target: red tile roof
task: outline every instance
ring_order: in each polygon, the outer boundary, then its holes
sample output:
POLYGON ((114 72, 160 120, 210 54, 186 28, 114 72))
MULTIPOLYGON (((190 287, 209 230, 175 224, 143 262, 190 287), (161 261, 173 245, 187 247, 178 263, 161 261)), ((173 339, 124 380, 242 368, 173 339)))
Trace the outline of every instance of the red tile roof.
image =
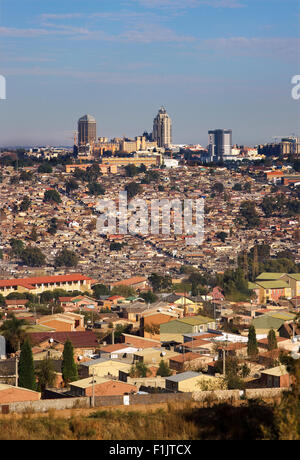
POLYGON ((30 301, 27 299, 20 300, 16 299, 8 299, 10 300, 5 300, 5 304, 8 306, 14 306, 25 305, 30 301))
POLYGON ((12 279, 0 280, 0 287, 21 286, 25 287, 29 289, 34 289, 34 284, 41 284, 61 282, 70 282, 87 280, 92 281, 92 279, 86 276, 79 274, 71 274, 69 275, 48 276, 40 277, 35 277, 19 279, 12 279))
POLYGON ((148 281, 146 277, 140 277, 136 276, 129 279, 124 280, 117 282, 112 283, 111 285, 114 286, 119 286, 124 285, 128 286, 137 284, 148 281))
POLYGON ((39 344, 52 338, 55 341, 64 344, 68 338, 71 342, 74 348, 95 348, 99 346, 96 335, 91 331, 73 331, 71 332, 67 331, 65 332, 45 332, 31 333, 29 334, 32 344, 35 345, 39 344))
POLYGON ((200 358, 201 356, 198 354, 190 352, 190 353, 179 354, 170 358, 170 361, 173 361, 181 363, 188 361, 189 361, 200 358))
POLYGON ((112 344, 104 346, 100 348, 100 351, 109 353, 119 351, 117 350, 121 350, 127 347, 130 347, 131 345, 124 343, 122 344, 112 344))
POLYGON ((200 340, 195 340, 188 342, 187 342, 182 345, 186 348, 192 348, 200 346, 206 346, 211 343, 210 341, 199 339, 200 340))

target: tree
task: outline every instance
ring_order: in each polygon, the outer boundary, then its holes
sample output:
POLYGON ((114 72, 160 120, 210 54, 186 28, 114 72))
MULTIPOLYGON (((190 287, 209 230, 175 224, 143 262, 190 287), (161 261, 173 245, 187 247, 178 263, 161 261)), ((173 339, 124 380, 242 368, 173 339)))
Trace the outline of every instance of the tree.
POLYGON ((224 192, 224 185, 220 182, 218 182, 214 184, 212 190, 219 194, 220 194, 224 192))
POLYGON ((110 294, 110 291, 108 287, 102 284, 97 284, 92 287, 94 296, 97 300, 98 299, 102 296, 105 296, 110 294))
POLYGON ((146 378, 148 373, 148 369, 147 365, 142 362, 138 362, 134 365, 136 366, 132 366, 130 372, 130 377, 142 378, 146 378))
POLYGON ((68 338, 64 345, 63 353, 62 368, 62 377, 65 384, 67 385, 72 382, 77 380, 78 378, 78 372, 76 364, 74 360, 74 353, 73 346, 69 339, 68 338))
POLYGON ((149 278, 149 280, 153 288, 154 292, 158 292, 162 290, 167 290, 171 288, 172 284, 172 280, 170 276, 162 276, 158 275, 155 273, 153 273, 149 278))
POLYGON ((257 227, 260 223, 260 219, 258 215, 256 210, 256 206, 255 202, 245 201, 241 204, 240 209, 240 214, 243 219, 244 219, 247 228, 253 228, 257 227))
POLYGON ((248 343, 247 348, 248 356, 253 357, 257 356, 258 352, 258 346, 256 336, 256 331, 254 326, 252 324, 249 328, 248 337, 248 343))
POLYGON ((224 243, 226 239, 228 236, 228 234, 227 233, 222 231, 223 232, 218 232, 216 235, 216 237, 222 241, 224 243))
POLYGON ((276 336, 275 331, 272 329, 271 328, 268 334, 268 350, 271 351, 278 348, 276 336))
POLYGON ((105 194, 105 190, 102 185, 96 182, 90 182, 88 186, 89 194, 96 196, 103 195, 105 194))
POLYGON ((141 185, 135 182, 131 182, 125 187, 125 191, 127 192, 129 200, 133 198, 137 195, 142 191, 141 185))
POLYGON ((31 204, 31 198, 30 200, 29 196, 25 196, 22 201, 19 208, 21 212, 22 211, 23 212, 28 210, 31 204))
POLYGON ((38 240, 38 236, 36 228, 36 226, 35 224, 32 228, 32 230, 29 236, 32 241, 36 242, 38 240))
POLYGON ((111 291, 111 295, 117 295, 125 297, 125 298, 136 295, 136 292, 132 287, 124 285, 118 285, 120 286, 115 286, 111 291))
POLYGON ((256 245, 253 250, 253 254, 252 271, 252 279, 254 282, 259 273, 259 264, 258 248, 256 245))
POLYGON ((242 184, 238 183, 237 183, 233 186, 233 190, 236 191, 242 191, 242 184))
POLYGON ((79 261, 79 257, 73 252, 66 249, 64 249, 60 252, 59 252, 55 259, 54 263, 55 267, 75 267, 77 266, 79 261))
POLYGON ((9 243, 10 243, 12 249, 11 250, 13 255, 17 257, 19 257, 22 252, 24 249, 24 243, 20 240, 16 239, 12 238, 14 239, 10 239, 9 243))
POLYGON ((110 251, 120 251, 122 249, 123 245, 120 243, 116 242, 112 242, 110 245, 110 251))
POLYGON ((22 181, 31 181, 33 178, 33 174, 31 172, 23 171, 22 171, 19 177, 19 180, 22 181))
POLYGON ((246 182, 244 186, 244 191, 247 192, 251 192, 251 184, 248 182, 246 182))
POLYGON ((53 362, 50 358, 46 358, 42 361, 41 361, 37 367, 36 372, 37 377, 38 381, 38 388, 43 394, 47 387, 52 387, 54 384, 56 376, 55 377, 55 372, 53 362))
POLYGON ((93 164, 93 165, 87 168, 86 171, 85 176, 85 180, 90 183, 94 182, 98 181, 97 180, 102 174, 100 170, 100 168, 98 164, 93 164))
POLYGON ((1 334, 5 337, 12 351, 18 351, 20 348, 20 346, 25 337, 25 333, 23 327, 23 326, 27 324, 26 320, 16 318, 13 314, 11 319, 7 319, 2 325, 0 329, 1 334))
POLYGON ((44 202, 60 204, 62 200, 61 199, 60 194, 55 190, 47 190, 44 195, 44 202))
POLYGON ((30 247, 26 247, 22 252, 20 256, 20 258, 23 264, 32 267, 41 267, 45 265, 46 258, 45 256, 39 248, 30 247))
POLYGON ((21 350, 20 356, 20 360, 18 366, 18 372, 19 378, 18 382, 19 386, 31 390, 36 391, 36 381, 34 369, 34 365, 32 351, 31 347, 30 342, 26 339, 23 344, 21 350))
POLYGON ((133 177, 137 175, 138 175, 139 171, 137 167, 133 164, 129 164, 124 167, 127 178, 128 177, 133 177))
POLYGON ((141 296, 145 301, 147 303, 155 303, 158 299, 158 298, 152 291, 148 291, 146 292, 141 294, 141 296))
POLYGON ((79 188, 78 182, 74 179, 70 179, 67 183, 66 181, 66 193, 68 194, 73 191, 79 188))
POLYGON ((157 375, 163 377, 167 377, 171 375, 171 371, 167 363, 163 360, 161 360, 159 366, 159 368, 157 372, 157 375))
POLYGON ((53 169, 49 163, 44 163, 40 165, 38 169, 38 173, 46 174, 51 173, 52 173, 53 169))
POLYGON ((55 217, 50 220, 50 225, 47 231, 49 233, 52 235, 55 235, 57 232, 58 226, 57 221, 57 217, 56 219, 55 217))

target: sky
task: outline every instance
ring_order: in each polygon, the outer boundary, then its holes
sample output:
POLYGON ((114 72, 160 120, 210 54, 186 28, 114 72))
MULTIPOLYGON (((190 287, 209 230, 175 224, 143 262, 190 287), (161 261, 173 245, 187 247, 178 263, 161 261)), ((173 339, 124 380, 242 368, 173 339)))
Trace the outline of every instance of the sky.
POLYGON ((153 120, 161 106, 165 106, 173 122, 173 140, 175 144, 193 143, 208 144, 208 130, 222 128, 233 129, 233 142, 242 145, 254 145, 273 141, 278 137, 295 134, 300 136, 300 100, 296 101, 291 98, 292 76, 300 74, 300 37, 299 33, 300 0, 0 0, 0 74, 6 78, 6 100, 0 100, 0 146, 33 145, 72 145, 78 119, 88 113, 97 119, 97 135, 110 138, 123 136, 134 137, 152 131, 153 120))

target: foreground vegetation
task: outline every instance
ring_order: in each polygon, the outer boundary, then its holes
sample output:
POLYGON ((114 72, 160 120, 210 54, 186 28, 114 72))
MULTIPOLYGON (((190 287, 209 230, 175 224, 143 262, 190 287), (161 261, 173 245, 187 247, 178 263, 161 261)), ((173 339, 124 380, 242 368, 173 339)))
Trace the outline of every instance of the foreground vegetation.
POLYGON ((278 405, 272 405, 256 400, 245 402, 238 407, 228 404, 222 404, 206 407, 191 403, 178 406, 170 404, 164 409, 148 410, 143 411, 135 410, 129 411, 114 409, 94 411, 88 415, 76 412, 70 417, 64 417, 57 412, 50 412, 44 415, 27 413, 22 416, 12 415, 3 416, 0 420, 0 440, 159 440, 289 440, 300 440, 300 399, 291 393, 286 395, 278 405))

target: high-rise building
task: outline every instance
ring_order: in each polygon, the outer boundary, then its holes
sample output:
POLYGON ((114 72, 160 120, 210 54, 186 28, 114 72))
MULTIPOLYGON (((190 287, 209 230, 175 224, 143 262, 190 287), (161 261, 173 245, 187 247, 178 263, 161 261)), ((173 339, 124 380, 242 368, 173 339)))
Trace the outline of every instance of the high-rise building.
POLYGON ((221 161, 227 156, 231 156, 232 144, 232 130, 224 129, 219 129, 215 130, 211 130, 208 132, 209 136, 209 149, 208 147, 209 158, 211 162, 221 161))
POLYGON ((78 146, 82 145, 91 144, 95 142, 96 140, 96 121, 94 117, 90 115, 86 115, 82 117, 81 117, 78 122, 78 146))
POLYGON ((153 130, 153 140, 157 142, 158 147, 169 148, 172 144, 172 121, 167 113, 165 108, 161 107, 156 118, 154 119, 153 130))

